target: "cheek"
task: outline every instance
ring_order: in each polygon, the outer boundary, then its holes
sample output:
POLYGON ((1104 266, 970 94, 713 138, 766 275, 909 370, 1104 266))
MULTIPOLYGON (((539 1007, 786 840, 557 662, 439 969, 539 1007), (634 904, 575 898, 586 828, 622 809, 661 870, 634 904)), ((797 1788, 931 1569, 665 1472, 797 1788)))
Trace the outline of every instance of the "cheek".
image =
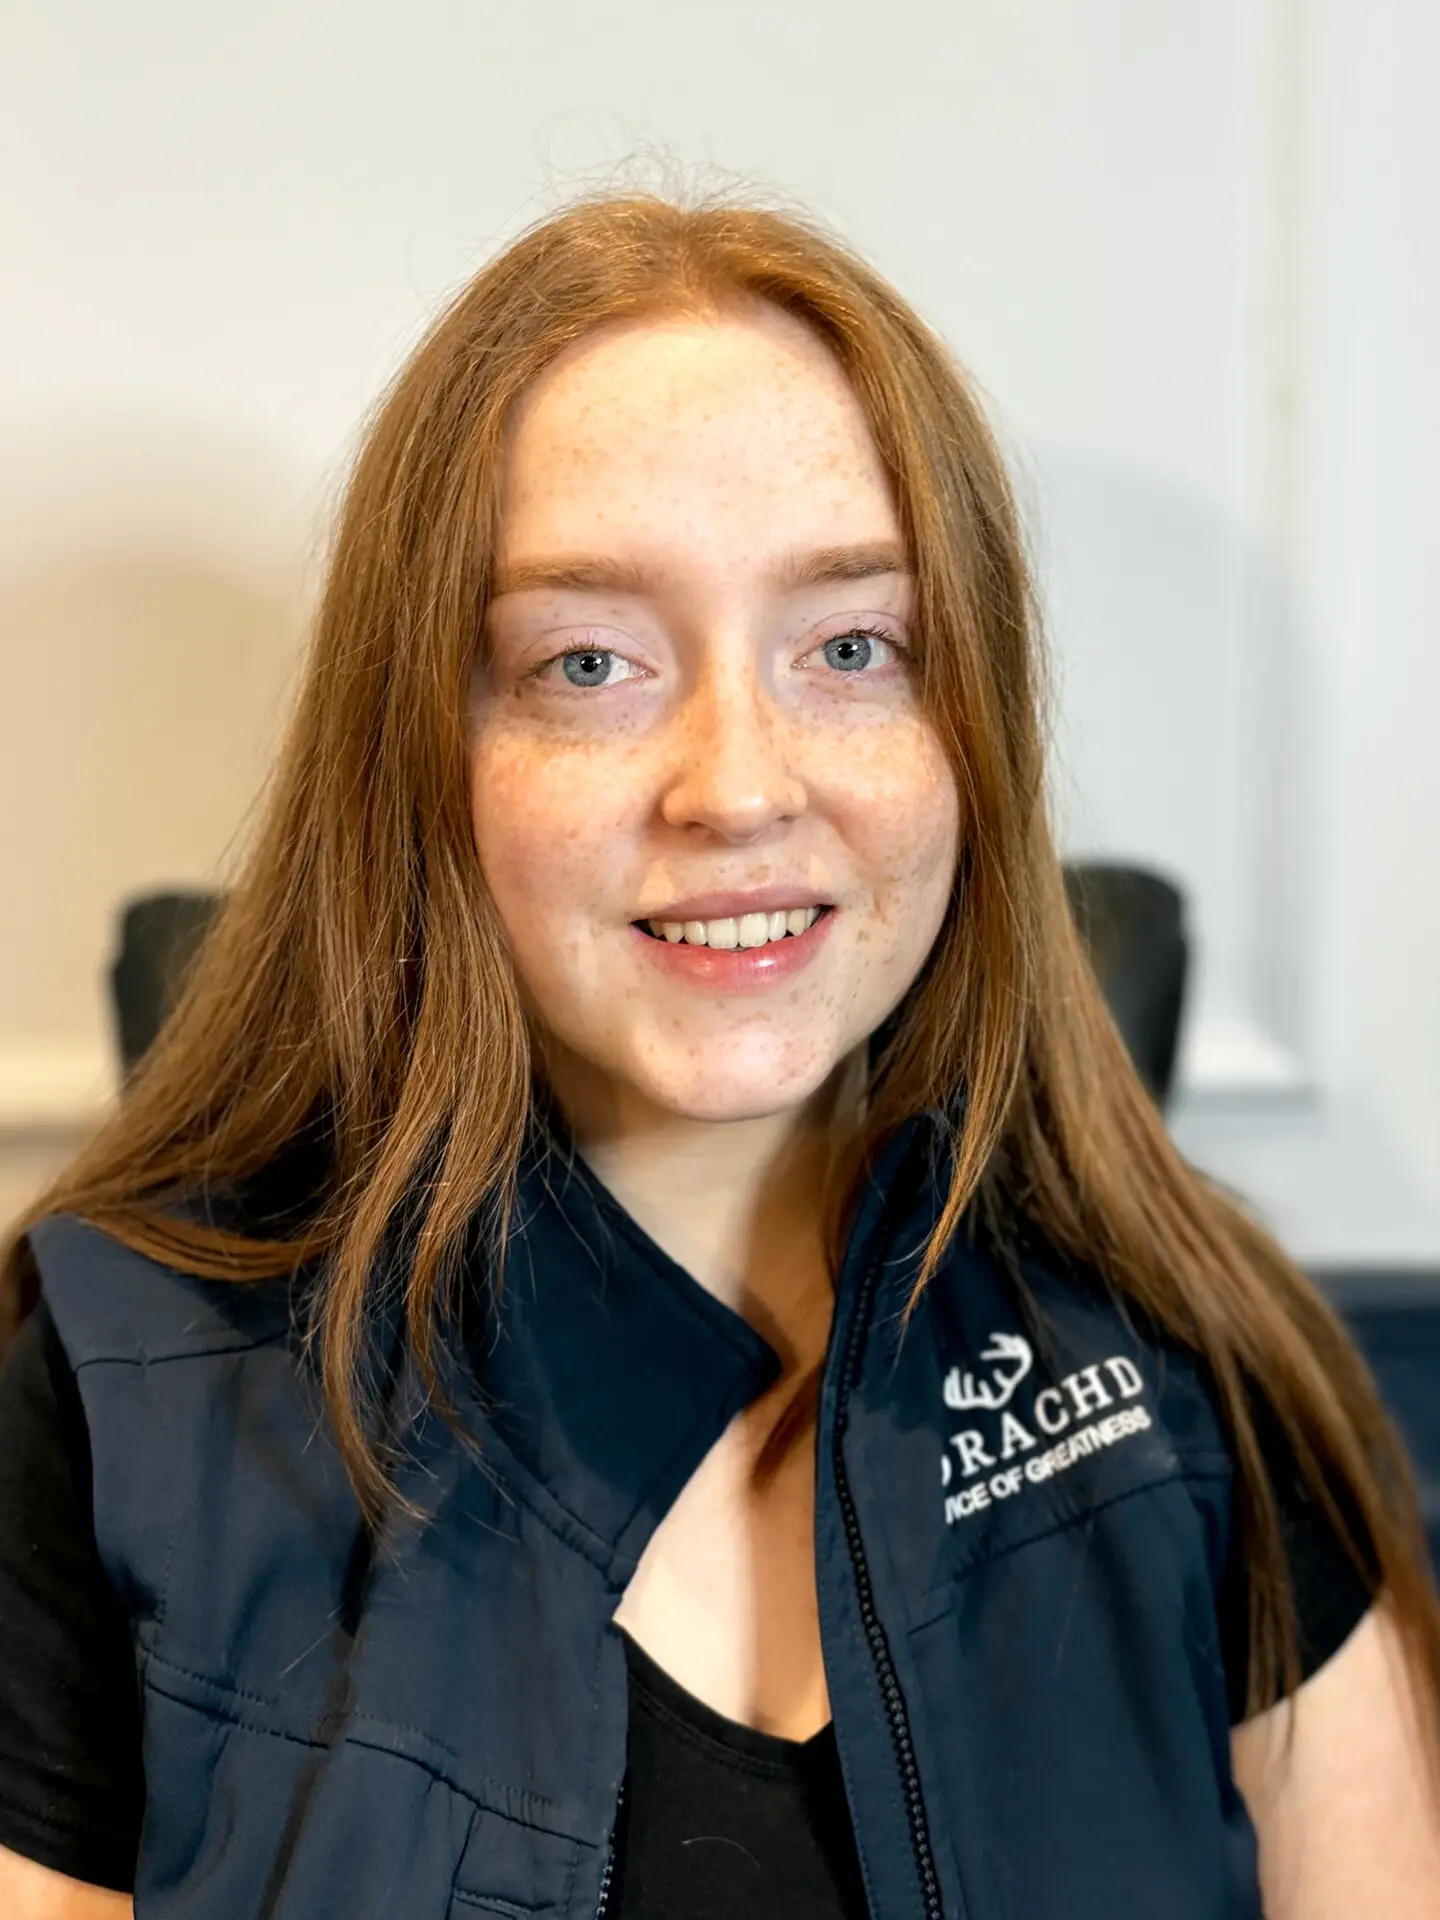
POLYGON ((937 926, 951 889, 958 853, 961 812, 953 774, 932 731, 918 722, 854 744, 839 804, 844 807, 849 844, 861 853, 875 897, 880 920, 900 933, 912 922, 918 937, 928 938, 937 926))
POLYGON ((471 758, 470 805, 473 835, 482 873, 514 946, 523 947, 551 921, 562 921, 567 903, 594 897, 614 863, 614 823, 598 806, 583 754, 557 755, 538 741, 505 733, 480 733, 475 740, 471 758))

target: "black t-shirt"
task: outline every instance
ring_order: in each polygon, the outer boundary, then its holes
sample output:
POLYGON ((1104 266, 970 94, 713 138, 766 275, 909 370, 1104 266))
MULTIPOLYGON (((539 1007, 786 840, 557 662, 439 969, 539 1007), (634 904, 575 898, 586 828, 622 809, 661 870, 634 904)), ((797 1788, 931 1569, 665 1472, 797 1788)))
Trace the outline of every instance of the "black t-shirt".
MULTIPOLYGON (((144 1796, 139 1699, 127 1621, 94 1544, 89 1437, 79 1392, 53 1323, 42 1305, 26 1323, 0 1377, 0 1844, 82 1881, 127 1891, 132 1883, 144 1796)), ((613 1920, 862 1920, 866 1912, 832 1728, 803 1743, 781 1739, 729 1721, 686 1692, 627 1637, 630 1693, 627 1775, 608 1913, 613 1920)), ((1258 1426, 1284 1524, 1298 1603, 1303 1672, 1310 1675, 1338 1649, 1370 1605, 1370 1593, 1304 1488, 1274 1426, 1258 1426)), ((1221 1584, 1219 1613, 1232 1723, 1243 1717, 1248 1635, 1243 1563, 1235 1556, 1221 1584)))
POLYGON ((718 1714, 683 1688, 626 1635, 630 1703, 626 1783, 617 1833, 616 1866, 607 1912, 615 1920, 805 1920, 866 1920, 868 1910, 848 1817, 833 1722, 806 1742, 788 1740, 749 1728, 718 1714))

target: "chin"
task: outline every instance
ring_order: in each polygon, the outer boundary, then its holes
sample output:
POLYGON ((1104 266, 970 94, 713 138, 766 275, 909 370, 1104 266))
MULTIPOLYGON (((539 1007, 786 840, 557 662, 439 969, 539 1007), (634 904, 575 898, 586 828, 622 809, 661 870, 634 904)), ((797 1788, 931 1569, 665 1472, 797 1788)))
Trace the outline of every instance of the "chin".
POLYGON ((785 1069, 773 1060, 728 1064, 712 1057, 702 1069, 692 1062, 672 1073, 643 1072, 635 1076, 636 1089, 653 1105, 684 1119, 722 1123, 767 1118, 799 1109, 818 1092, 838 1064, 838 1059, 827 1056, 785 1069))
POLYGON ((790 1097, 772 1088, 765 1091, 740 1087, 732 1089, 721 1087, 698 1092, 673 1094, 656 1091, 650 1094, 654 1104, 683 1119, 715 1123, 738 1122, 767 1118, 793 1111, 802 1105, 807 1095, 803 1093, 790 1097))

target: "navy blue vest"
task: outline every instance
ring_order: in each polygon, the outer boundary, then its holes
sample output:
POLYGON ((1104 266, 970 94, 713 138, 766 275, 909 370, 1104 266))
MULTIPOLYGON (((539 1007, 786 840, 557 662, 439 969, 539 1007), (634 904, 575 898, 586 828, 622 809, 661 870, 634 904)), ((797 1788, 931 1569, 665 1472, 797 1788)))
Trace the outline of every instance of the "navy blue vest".
MULTIPOLYGON (((758 1334, 671 1261, 586 1172, 544 1173, 527 1168, 517 1242, 460 1417, 480 1441, 479 1457, 423 1407, 404 1423, 400 1488, 418 1509, 368 1544, 293 1324, 292 1284, 200 1281, 135 1255, 74 1216, 52 1215, 31 1231, 45 1295, 79 1379, 92 1439, 99 1548, 132 1619, 143 1702, 147 1802, 135 1892, 138 1920, 429 1920, 478 1915, 586 1920, 600 1912, 626 1747, 626 1662, 611 1615, 651 1533, 733 1415, 776 1378, 777 1358, 758 1334)), ((1141 1329, 1104 1287, 1057 1260, 1027 1254, 1016 1279, 963 1231, 903 1334, 899 1314, 944 1190, 935 1127, 921 1118, 893 1141, 856 1214, 840 1276, 819 1416, 816 1551, 825 1668, 859 1854, 874 1920, 1260 1920, 1255 1834, 1233 1780, 1215 1598, 1228 1538, 1231 1462, 1206 1373, 1192 1354, 1141 1329)))

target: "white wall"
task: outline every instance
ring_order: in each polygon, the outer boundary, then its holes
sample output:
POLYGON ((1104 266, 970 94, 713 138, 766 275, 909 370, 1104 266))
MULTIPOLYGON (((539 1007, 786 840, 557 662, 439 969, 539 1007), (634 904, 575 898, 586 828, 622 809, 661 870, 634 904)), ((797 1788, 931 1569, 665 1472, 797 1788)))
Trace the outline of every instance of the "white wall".
POLYGON ((360 413, 440 297, 520 224, 638 148, 743 174, 830 214, 940 327, 974 371, 1015 454, 1047 583, 1066 696, 1055 799, 1067 849, 1152 860, 1188 884, 1200 947, 1177 1130, 1186 1149, 1255 1195, 1302 1258, 1440 1257, 1440 907, 1435 888, 1440 788, 1430 737, 1440 599, 1426 553, 1440 457, 1440 390, 1428 349, 1440 326, 1434 247, 1440 159, 1426 104, 1440 81, 1440 40, 1424 0, 895 0, 882 17, 850 0, 622 0, 619 5, 296 0, 227 12, 158 0, 56 0, 43 12, 10 2, 0 83, 4 290, 0 298, 0 691, 10 750, 0 762, 0 885, 10 910, 0 964, 1 1209, 95 1112, 111 1054, 102 974, 116 900, 136 888, 213 874, 242 824, 280 720, 314 579, 314 547, 360 413))
POLYGON ((1302 936, 1290 991, 1304 1039, 1307 1096, 1287 1112, 1208 1112, 1182 1118, 1176 1130, 1195 1156, 1265 1197, 1290 1242, 1320 1258, 1436 1260, 1440 1240, 1440 762, 1434 738, 1440 706, 1440 597, 1434 525, 1440 501, 1440 116, 1440 15, 1429 0, 1293 0, 1287 80, 1288 212, 1279 238, 1288 256, 1281 453, 1284 464, 1273 552, 1292 607, 1282 694, 1298 703, 1286 802, 1305 880, 1290 909, 1302 936))

